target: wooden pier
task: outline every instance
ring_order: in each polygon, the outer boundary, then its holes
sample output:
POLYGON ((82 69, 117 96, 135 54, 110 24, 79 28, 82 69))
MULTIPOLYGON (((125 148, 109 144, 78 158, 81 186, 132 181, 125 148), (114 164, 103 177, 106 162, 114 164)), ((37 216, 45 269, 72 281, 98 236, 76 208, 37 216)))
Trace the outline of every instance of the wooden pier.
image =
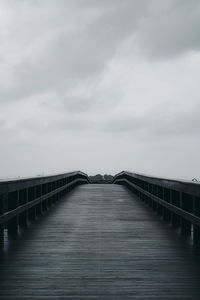
MULTIPOLYGON (((43 211, 42 215, 36 213, 35 222, 27 219, 27 230, 19 226, 18 235, 7 236, 8 228, 4 230, 4 247, 1 251, 0 268, 0 299, 14 299, 18 300, 27 299, 90 299, 115 300, 124 299, 151 300, 200 299, 200 256, 198 247, 193 247, 191 236, 178 234, 178 222, 175 230, 171 230, 175 223, 163 222, 163 214, 169 218, 169 211, 149 208, 148 198, 140 199, 142 195, 135 195, 127 186, 115 184, 88 184, 78 186, 64 196, 50 209, 43 211)), ((115 180, 122 180, 123 175, 115 180)))

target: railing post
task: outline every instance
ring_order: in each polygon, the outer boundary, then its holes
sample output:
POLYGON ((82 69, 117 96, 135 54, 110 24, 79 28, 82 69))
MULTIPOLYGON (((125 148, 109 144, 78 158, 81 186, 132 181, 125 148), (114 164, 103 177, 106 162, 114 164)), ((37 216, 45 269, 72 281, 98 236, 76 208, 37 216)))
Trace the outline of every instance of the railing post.
MULTIPOLYGON (((41 206, 42 212, 47 210, 48 208, 49 206, 50 208, 49 202, 50 204, 49 198, 44 200, 43 200, 41 204, 41 206)), ((46 195, 45 194, 50 192, 50 191, 49 187, 50 183, 45 183, 42 187, 42 195, 46 195)))
MULTIPOLYGON (((149 189, 149 185, 147 181, 145 184, 145 189, 148 193, 149 189)), ((146 199, 145 203, 146 201, 146 205, 149 205, 149 197, 147 196, 145 196, 145 201, 146 199)))
MULTIPOLYGON (((152 184, 149 184, 148 190, 150 194, 151 193, 152 195, 152 184)), ((151 209, 152 205, 152 200, 153 199, 149 198, 149 206, 151 209)))
MULTIPOLYGON (((15 191, 8 194, 8 209, 9 211, 14 209, 18 207, 19 199, 19 191, 15 191)), ((7 224, 8 232, 9 235, 14 235, 18 234, 18 219, 19 215, 16 216, 9 220, 7 224)))
MULTIPOLYGON (((169 189, 165 188, 163 190, 163 198, 166 202, 170 203, 171 201, 171 193, 169 189)), ((167 222, 169 222, 171 219, 171 213, 168 209, 164 207, 163 212, 163 220, 167 222)))
MULTIPOLYGON (((157 197, 161 198, 162 200, 163 198, 163 187, 159 186, 157 186, 157 197)), ((160 216, 164 215, 163 214, 163 206, 161 204, 157 204, 157 214, 160 216)))
MULTIPOLYGON (((194 245, 200 246, 200 227, 199 223, 200 217, 200 185, 189 182, 179 181, 170 180, 166 179, 149 177, 137 174, 134 174, 123 172, 118 175, 118 178, 116 174, 114 182, 123 179, 123 177, 133 183, 137 187, 132 189, 135 194, 152 208, 153 211, 157 211, 157 215, 163 215, 163 220, 167 221, 171 221, 171 225, 174 227, 180 227, 180 234, 190 236, 193 232, 192 236, 194 245), (166 205, 160 201, 156 199, 156 202, 150 195, 146 196, 143 191, 137 188, 143 189, 153 196, 153 195, 172 205, 166 205), (196 218, 193 218, 195 214, 196 218)), ((71 176, 68 181, 72 181, 71 176)), ((119 184, 123 184, 123 182, 119 182, 119 184)))
MULTIPOLYGON (((56 203, 56 195, 53 195, 52 198, 53 205, 54 204, 56 203)), ((51 183, 52 187, 52 191, 56 190, 55 189, 55 182, 53 182, 51 183)))
MULTIPOLYGON (((44 203, 43 204, 45 209, 47 210, 47 208, 52 206, 54 204, 53 200, 53 196, 51 196, 48 200, 47 202, 46 199, 44 203)), ((52 183, 51 181, 48 185, 48 192, 52 191, 53 190, 52 183)))
MULTIPOLYGON (((182 217, 181 218, 181 234, 184 235, 190 235, 191 233, 191 223, 187 220, 182 217)), ((181 208, 184 210, 189 211, 189 204, 190 204, 189 202, 191 199, 190 200, 188 196, 187 198, 187 195, 181 192, 181 208)))
POLYGON ((42 203, 42 209, 43 211, 47 211, 48 207, 47 202, 48 200, 45 199, 42 203))
MULTIPOLYGON (((19 226, 22 227, 27 227, 28 225, 28 211, 27 209, 19 215, 19 226)), ((20 205, 26 204, 28 201, 28 190, 27 188, 25 189, 24 190, 19 192, 19 201, 20 205)))
MULTIPOLYGON (((36 198, 38 198, 42 196, 42 186, 41 184, 37 186, 36 187, 36 198)), ((41 202, 37 204, 36 207, 36 215, 39 216, 42 214, 42 206, 41 202)))
MULTIPOLYGON (((34 206, 32 207, 28 210, 28 217, 30 221, 34 221, 36 218, 36 207, 34 206)), ((34 186, 32 187, 31 187, 28 194, 29 194, 28 197, 28 202, 30 202, 35 199, 35 186, 34 186)))
MULTIPOLYGON (((199 226, 194 224, 193 227, 193 244, 199 246, 200 246, 200 228, 199 226)), ((198 216, 200 216, 200 197, 194 197, 193 200, 194 206, 193 204, 194 210, 194 214, 198 216)))
POLYGON ((45 205, 47 208, 46 209, 51 207, 52 205, 52 201, 51 197, 46 200, 45 201, 45 205))
POLYGON ((4 228, 2 224, 0 224, 0 249, 3 248, 4 242, 4 228))
MULTIPOLYGON (((153 201, 152 206, 153 211, 156 211, 157 209, 157 205, 156 201, 152 200, 153 201)), ((153 185, 153 195, 157 196, 157 186, 155 185, 153 185)))
MULTIPOLYGON (((51 201, 50 198, 52 197, 49 198, 42 201, 42 211, 46 211, 51 205, 51 201)), ((46 183, 43 187, 43 194, 50 193, 52 189, 51 183, 46 183)))
MULTIPOLYGON (((0 224, 0 249, 3 248, 4 242, 4 224, 0 224)), ((3 215, 4 211, 4 195, 0 196, 0 215, 3 215)))
MULTIPOLYGON (((171 203, 176 206, 179 207, 180 207, 180 199, 181 197, 180 192, 174 191, 172 191, 171 194, 171 203)), ((177 214, 173 213, 172 214, 172 226, 175 227, 179 227, 180 225, 180 218, 177 214)))
MULTIPOLYGON (((18 233, 19 228, 28 226, 28 222, 36 219, 36 215, 41 214, 42 212, 42 208, 45 210, 54 203, 58 201, 61 196, 67 191, 70 190, 65 186, 65 190, 61 191, 50 197, 46 195, 48 198, 41 203, 33 204, 34 200, 39 197, 63 186, 69 182, 67 181, 72 181, 77 178, 77 174, 75 175, 67 174, 66 177, 60 176, 54 176, 49 178, 39 179, 35 178, 31 179, 28 178, 20 182, 19 180, 15 181, 1 182, 2 186, 0 198, 0 215, 1 219, 0 230, 0 246, 3 245, 5 229, 7 229, 9 235, 16 234, 18 233), (1 216, 5 214, 5 216, 1 216)), ((146 195, 143 199, 147 200, 146 195)))
MULTIPOLYGON (((64 196, 68 191, 68 185, 65 190, 63 192, 62 196, 64 196)), ((68 183, 68 177, 66 177, 65 180, 65 185, 69 184, 68 183)))
MULTIPOLYGON (((56 192, 55 197, 56 203, 58 200, 58 194, 56 192)), ((58 182, 56 180, 55 185, 55 189, 59 188, 58 187, 58 182)))

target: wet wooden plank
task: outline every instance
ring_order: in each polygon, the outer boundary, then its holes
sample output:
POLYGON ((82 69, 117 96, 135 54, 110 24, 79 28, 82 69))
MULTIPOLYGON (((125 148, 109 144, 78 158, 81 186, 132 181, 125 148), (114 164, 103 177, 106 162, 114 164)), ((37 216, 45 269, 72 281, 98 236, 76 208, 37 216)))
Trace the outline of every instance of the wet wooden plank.
POLYGON ((73 191, 22 234, 9 243, 5 252, 1 254, 0 269, 0 299, 7 299, 153 299, 200 299, 200 291, 199 282, 200 274, 199 253, 191 247, 166 224, 162 222, 139 200, 124 187, 115 185, 85 185, 77 188, 73 191))

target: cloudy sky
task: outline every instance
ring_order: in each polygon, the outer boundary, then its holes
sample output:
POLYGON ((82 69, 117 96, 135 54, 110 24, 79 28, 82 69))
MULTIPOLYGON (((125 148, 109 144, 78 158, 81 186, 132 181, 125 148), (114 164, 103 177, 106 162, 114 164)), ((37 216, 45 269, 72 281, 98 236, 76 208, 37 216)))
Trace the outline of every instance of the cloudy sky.
POLYGON ((200 0, 80 0, 0 0, 0 134, 1 138, 0 151, 1 166, 0 173, 1 178, 65 172, 73 170, 81 170, 90 174, 101 173, 114 173, 124 170, 161 176, 190 179, 194 177, 200 179, 200 0))

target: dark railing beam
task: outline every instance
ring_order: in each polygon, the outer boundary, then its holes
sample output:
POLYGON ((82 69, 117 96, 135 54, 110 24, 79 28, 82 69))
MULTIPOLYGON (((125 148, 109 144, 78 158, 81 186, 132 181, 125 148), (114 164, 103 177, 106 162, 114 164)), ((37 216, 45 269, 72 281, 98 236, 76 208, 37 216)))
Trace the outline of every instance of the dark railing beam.
POLYGON ((140 199, 146 203, 159 215, 163 217, 163 220, 170 222, 173 227, 180 228, 181 235, 191 235, 193 225, 193 243, 200 245, 200 184, 193 183, 184 181, 175 181, 167 179, 162 179, 150 177, 142 175, 135 174, 128 172, 121 172, 114 177, 113 183, 119 184, 123 184, 129 187, 140 199))
POLYGON ((69 191, 78 184, 89 183, 88 175, 79 171, 77 172, 69 173, 58 175, 39 178, 24 179, 15 181, 4 181, 0 182, 0 245, 3 245, 4 237, 4 229, 7 228, 9 235, 17 234, 19 227, 27 227, 29 221, 33 221, 45 211, 59 200, 65 193, 69 191))

